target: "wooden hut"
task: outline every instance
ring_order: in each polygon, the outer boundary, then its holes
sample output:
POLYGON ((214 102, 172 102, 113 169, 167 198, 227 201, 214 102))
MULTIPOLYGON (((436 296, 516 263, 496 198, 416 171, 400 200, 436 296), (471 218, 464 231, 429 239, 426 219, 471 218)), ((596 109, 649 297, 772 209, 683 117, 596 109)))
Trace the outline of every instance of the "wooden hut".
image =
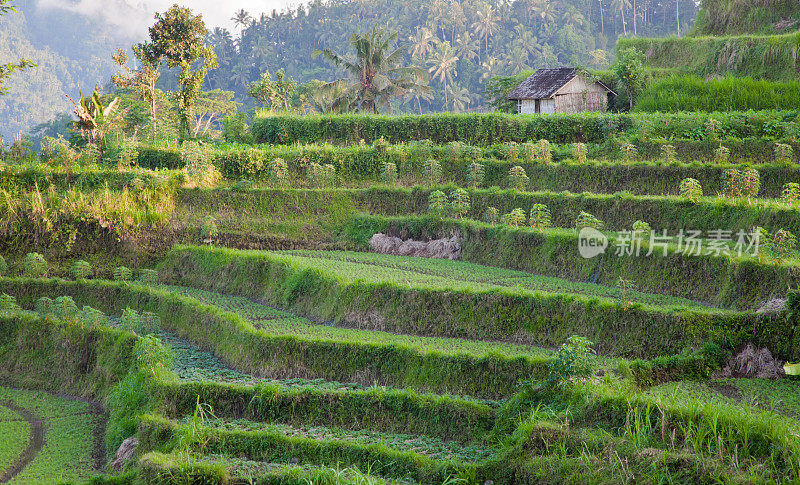
POLYGON ((599 81, 592 81, 575 68, 556 68, 552 69, 539 69, 509 93, 508 99, 517 101, 518 112, 523 114, 572 113, 588 111, 603 111, 607 110, 609 96, 616 94, 599 81))

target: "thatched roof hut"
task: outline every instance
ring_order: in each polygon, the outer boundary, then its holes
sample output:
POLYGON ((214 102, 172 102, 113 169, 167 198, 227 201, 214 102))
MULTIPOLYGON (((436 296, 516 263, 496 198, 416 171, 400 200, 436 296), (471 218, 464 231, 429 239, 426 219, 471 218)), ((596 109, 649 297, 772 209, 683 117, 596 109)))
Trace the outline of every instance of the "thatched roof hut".
POLYGON ((616 94, 601 82, 592 80, 574 68, 556 68, 538 70, 508 94, 508 100, 517 100, 518 112, 525 114, 542 113, 575 113, 585 111, 606 111, 608 104, 608 96, 616 94))

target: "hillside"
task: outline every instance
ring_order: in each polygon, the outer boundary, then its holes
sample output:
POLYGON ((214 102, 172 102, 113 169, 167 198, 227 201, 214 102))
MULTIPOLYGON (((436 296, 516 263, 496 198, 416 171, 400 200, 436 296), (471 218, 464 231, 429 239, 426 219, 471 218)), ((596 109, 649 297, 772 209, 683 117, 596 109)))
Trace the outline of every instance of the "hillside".
POLYGON ((758 34, 783 34, 800 30, 800 3, 795 0, 703 0, 691 36, 758 34))

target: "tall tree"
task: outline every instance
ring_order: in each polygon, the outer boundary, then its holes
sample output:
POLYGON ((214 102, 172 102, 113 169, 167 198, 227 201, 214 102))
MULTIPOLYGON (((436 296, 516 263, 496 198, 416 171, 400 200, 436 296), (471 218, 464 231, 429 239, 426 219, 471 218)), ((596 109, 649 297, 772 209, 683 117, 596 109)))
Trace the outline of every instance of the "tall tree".
POLYGON ((248 12, 243 9, 239 9, 234 15, 231 19, 238 28, 242 29, 246 28, 251 25, 253 21, 252 17, 248 12))
POLYGON ((311 55, 316 58, 321 54, 336 67, 342 67, 350 77, 324 84, 320 88, 322 93, 332 93, 338 91, 339 95, 332 102, 333 109, 360 110, 378 114, 380 108, 391 109, 390 102, 392 97, 405 95, 410 89, 421 90, 427 89, 427 72, 419 67, 398 67, 406 50, 404 46, 393 47, 398 34, 373 26, 368 32, 351 35, 349 43, 355 52, 355 57, 337 54, 329 49, 315 50, 311 55))
POLYGON ((157 135, 157 102, 162 94, 156 85, 160 77, 160 72, 157 64, 153 64, 154 60, 148 57, 142 44, 136 44, 132 49, 135 57, 138 62, 138 66, 135 70, 128 66, 128 60, 127 53, 122 49, 118 49, 116 54, 112 55, 113 60, 123 69, 124 74, 120 73, 113 75, 112 80, 117 87, 131 89, 143 100, 149 105, 152 125, 152 134, 154 141, 157 135))
POLYGON ((448 41, 444 41, 439 43, 436 49, 430 57, 429 62, 430 67, 429 71, 434 79, 437 79, 443 85, 445 97, 445 106, 447 103, 448 87, 453 81, 456 71, 456 64, 459 58, 454 50, 448 41))
MULTIPOLYGON (((4 86, 5 81, 15 72, 25 70, 37 66, 31 61, 23 58, 15 63, 0 64, 0 97, 7 92, 8 88, 4 86)), ((16 10, 15 6, 10 3, 11 0, 0 0, 0 15, 3 15, 9 12, 15 12, 16 10)))
POLYGON ((156 23, 149 29, 150 43, 144 44, 143 48, 149 62, 157 64, 164 58, 169 68, 181 67, 178 77, 179 91, 174 94, 179 114, 181 137, 191 136, 192 111, 204 79, 208 71, 217 67, 216 55, 212 49, 204 44, 204 39, 208 33, 201 15, 194 15, 190 9, 176 4, 163 14, 155 14, 156 23), (201 58, 203 62, 194 67, 201 58))

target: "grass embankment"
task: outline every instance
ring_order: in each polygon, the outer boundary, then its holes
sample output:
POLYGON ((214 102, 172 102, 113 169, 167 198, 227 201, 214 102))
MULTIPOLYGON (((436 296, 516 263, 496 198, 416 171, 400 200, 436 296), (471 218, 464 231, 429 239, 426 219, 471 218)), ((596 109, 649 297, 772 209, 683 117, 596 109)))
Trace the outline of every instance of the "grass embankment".
POLYGON ((719 35, 730 35, 750 33, 772 34, 800 29, 800 7, 795 0, 750 0, 745 2, 738 0, 704 0, 690 36, 719 35))

